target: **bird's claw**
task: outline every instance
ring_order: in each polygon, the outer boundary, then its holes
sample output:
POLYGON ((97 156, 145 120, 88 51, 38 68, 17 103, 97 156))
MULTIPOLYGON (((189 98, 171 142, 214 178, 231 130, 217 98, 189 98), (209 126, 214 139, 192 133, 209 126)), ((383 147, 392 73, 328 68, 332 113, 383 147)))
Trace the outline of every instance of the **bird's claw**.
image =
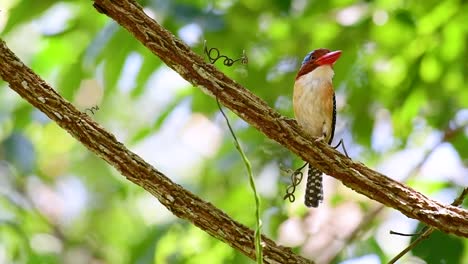
POLYGON ((325 136, 321 136, 317 138, 316 137, 315 142, 323 142, 325 140, 325 136))

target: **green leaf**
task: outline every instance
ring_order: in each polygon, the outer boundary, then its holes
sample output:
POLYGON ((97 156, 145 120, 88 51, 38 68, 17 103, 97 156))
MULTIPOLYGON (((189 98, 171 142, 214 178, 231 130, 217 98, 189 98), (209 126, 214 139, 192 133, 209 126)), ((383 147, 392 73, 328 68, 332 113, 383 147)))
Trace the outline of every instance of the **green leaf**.
MULTIPOLYGON (((430 235, 428 239, 424 240, 416 247, 412 251, 413 255, 420 257, 428 263, 462 263, 462 259, 464 248, 464 244, 462 239, 436 230, 430 235)), ((414 241, 415 237, 411 240, 414 241)))
POLYGON ((9 12, 9 17, 2 34, 7 34, 13 29, 23 23, 29 22, 33 19, 39 17, 45 11, 54 4, 58 1, 50 0, 42 0, 40 1, 19 1, 9 12))

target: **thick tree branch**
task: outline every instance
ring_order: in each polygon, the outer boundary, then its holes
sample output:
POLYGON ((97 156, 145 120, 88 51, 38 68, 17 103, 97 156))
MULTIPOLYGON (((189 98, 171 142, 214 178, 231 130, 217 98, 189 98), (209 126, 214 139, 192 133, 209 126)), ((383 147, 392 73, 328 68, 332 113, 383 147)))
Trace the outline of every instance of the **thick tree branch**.
POLYGON ((361 163, 352 161, 322 142, 315 142, 304 137, 297 125, 289 122, 278 113, 270 108, 266 103, 209 64, 205 63, 201 57, 194 53, 183 43, 145 14, 141 7, 133 0, 94 0, 94 5, 96 9, 112 18, 128 30, 143 44, 183 77, 209 95, 217 97, 220 102, 267 136, 281 144, 317 168, 341 181, 347 186, 360 193, 387 206, 395 208, 407 216, 418 220, 445 232, 468 237, 468 211, 454 206, 441 204, 406 186, 366 167, 361 163))
MULTIPOLYGON (((434 232, 434 228, 430 227, 424 227, 422 234, 420 234, 418 238, 417 238, 409 245, 396 256, 387 263, 391 264, 395 263, 402 257, 414 248, 422 241, 426 239, 434 232)), ((455 200, 452 204, 453 206, 457 206, 461 205, 463 201, 468 194, 468 187, 466 187, 462 192, 455 200)))
MULTIPOLYGON (((129 180, 142 187, 153 195, 166 207, 177 216, 188 220, 206 232, 236 249, 255 260, 255 250, 252 230, 232 219, 222 211, 171 181, 163 174, 125 147, 122 143, 118 142, 114 136, 92 120, 89 116, 80 111, 58 94, 43 80, 17 58, 0 38, 0 76, 7 82, 12 89, 68 132, 90 150, 116 168, 129 180)), ((295 254, 288 248, 279 246, 269 238, 262 236, 264 260, 265 263, 311 263, 311 261, 295 254)))

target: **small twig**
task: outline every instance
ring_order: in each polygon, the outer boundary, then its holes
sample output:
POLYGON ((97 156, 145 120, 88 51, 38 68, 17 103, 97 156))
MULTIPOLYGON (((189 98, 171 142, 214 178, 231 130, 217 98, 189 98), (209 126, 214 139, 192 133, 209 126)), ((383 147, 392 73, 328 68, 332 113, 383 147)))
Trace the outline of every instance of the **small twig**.
MULTIPOLYGON (((405 182, 417 173, 421 168, 427 161, 432 153, 441 145, 454 137, 468 126, 468 122, 466 122, 461 124, 455 128, 447 128, 444 132, 444 134, 440 141, 436 143, 433 147, 426 152, 421 160, 413 168, 401 182, 405 182)), ((385 206, 379 203, 373 210, 366 214, 360 224, 352 231, 343 244, 348 245, 354 240, 365 230, 369 227, 369 223, 375 219, 385 208, 385 206)), ((420 232, 423 237, 425 232, 425 231, 424 229, 420 232)))
POLYGON ((389 233, 393 235, 406 236, 415 236, 423 234, 421 233, 423 232, 409 234, 397 232, 392 230, 390 230, 389 233))
MULTIPOLYGON (((425 226, 422 231, 422 234, 403 250, 396 256, 391 260, 387 264, 392 264, 399 260, 402 257, 407 253, 412 250, 415 246, 425 239, 427 239, 432 233, 435 229, 431 227, 425 226)), ((468 187, 465 187, 461 194, 457 197, 451 205, 456 206, 460 206, 464 199, 468 194, 468 187)))
MULTIPOLYGON (((228 118, 224 112, 220 104, 218 99, 216 99, 217 105, 221 113, 225 120, 229 130, 234 140, 235 146, 241 156, 248 173, 249 177, 249 182, 251 187, 254 194, 255 204, 255 208, 256 226, 254 235, 255 239, 255 244, 256 256, 257 264, 263 264, 263 255, 262 250, 263 248, 261 240, 261 226, 262 226, 260 214, 260 198, 256 189, 253 173, 252 169, 251 164, 242 148, 230 123, 228 118)), ((223 64, 226 66, 232 66, 236 62, 240 60, 242 64, 248 64, 248 59, 244 49, 243 54, 239 59, 234 60, 224 55, 220 55, 218 48, 213 48, 207 49, 206 40, 204 42, 204 51, 208 58, 211 64, 213 64, 220 58, 224 58, 223 64), (214 56, 210 53, 215 52, 214 56)))
POLYGON ((398 254, 398 255, 388 262, 388 264, 392 264, 399 260, 399 259, 407 253, 412 249, 420 242, 428 237, 433 231, 433 229, 432 228, 428 228, 415 240, 406 248, 398 254))
POLYGON ((457 207, 461 205, 463 201, 468 194, 468 187, 465 187, 461 194, 454 201, 451 205, 456 206, 457 206, 457 207))
POLYGON ((220 104, 218 100, 216 100, 221 113, 223 116, 226 122, 230 132, 234 140, 234 143, 239 153, 240 154, 248 172, 250 185, 253 191, 255 200, 255 213, 256 219, 255 240, 256 258, 258 264, 262 264, 263 262, 262 252, 261 233, 261 227, 262 225, 260 215, 260 199, 255 186, 254 178, 250 161, 249 161, 244 152, 231 126, 229 121, 220 104))

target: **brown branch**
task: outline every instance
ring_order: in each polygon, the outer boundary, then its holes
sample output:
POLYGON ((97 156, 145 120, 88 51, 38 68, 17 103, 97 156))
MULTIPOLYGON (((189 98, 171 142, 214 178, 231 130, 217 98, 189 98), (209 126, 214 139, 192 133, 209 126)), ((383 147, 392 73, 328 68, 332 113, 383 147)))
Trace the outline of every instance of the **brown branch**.
MULTIPOLYGON (((466 210, 444 206, 388 178, 346 158, 324 144, 312 142, 302 136, 297 126, 289 122, 267 106, 264 102, 228 78, 194 54, 182 43, 146 16, 135 2, 127 1, 100 1, 100 11, 113 10, 115 17, 120 18, 120 22, 128 27, 135 26, 134 33, 166 61, 170 66, 195 84, 204 87, 205 92, 214 94, 227 106, 267 135, 281 143, 314 165, 341 180, 350 187, 376 200, 399 209, 408 216, 415 218, 442 230, 467 237, 467 214, 466 210), (104 10, 104 4, 112 5, 104 10), (112 6, 117 3, 122 6, 112 6)), ((132 182, 141 186, 156 197, 177 216, 188 220, 215 237, 225 242, 254 259, 253 231, 234 221, 218 209, 200 199, 171 181, 161 173, 128 150, 109 133, 58 95, 55 91, 21 62, 6 46, 3 40, 0 44, 0 74, 5 81, 9 82, 11 88, 66 130, 92 151, 115 167, 132 182)), ((306 259, 293 254, 289 249, 277 246, 274 242, 264 237, 265 263, 309 263, 306 259)))
POLYGON ((270 108, 266 103, 218 70, 212 65, 205 63, 201 57, 194 53, 183 43, 145 14, 141 7, 133 0, 112 1, 108 0, 95 0, 94 5, 96 9, 112 18, 134 35, 138 40, 184 78, 210 95, 215 97, 224 105, 267 136, 281 144, 317 168, 341 181, 350 188, 362 194, 387 206, 395 208, 407 216, 418 220, 443 231, 468 238, 468 211, 454 206, 441 204, 402 184, 366 167, 361 163, 352 161, 322 142, 316 142, 303 136, 298 126, 270 108))
MULTIPOLYGON (((12 89, 68 132, 90 150, 116 168, 129 180, 142 187, 153 195, 174 214, 180 218, 186 219, 216 238, 223 241, 252 259, 255 259, 255 250, 252 230, 230 218, 225 213, 169 180, 166 176, 129 150, 112 135, 95 122, 87 115, 77 109, 53 90, 50 86, 17 58, 0 38, 0 76, 7 82, 12 89)), ((288 248, 279 246, 269 238, 262 236, 265 263, 312 263, 308 260, 295 254, 288 248)))
MULTIPOLYGON (((344 240, 342 248, 336 249, 334 256, 330 259, 335 259, 342 250, 356 239, 370 227, 370 223, 375 220, 375 219, 380 213, 384 212, 385 207, 381 204, 378 204, 371 209, 363 218, 359 224, 359 225, 354 228, 344 240)), ((447 127, 444 132, 444 136, 433 146, 428 150, 427 150, 422 158, 401 181, 405 182, 416 175, 420 171, 422 167, 437 148, 441 145, 457 135, 461 132, 468 126, 468 122, 460 125, 454 128, 447 127)))
MULTIPOLYGON (((433 233, 435 229, 431 227, 426 226, 423 230, 422 234, 403 250, 396 256, 388 262, 388 264, 392 264, 397 262, 398 260, 415 247, 422 241, 426 239, 433 233)), ((468 187, 466 187, 462 192, 454 201, 451 205, 456 206, 460 206, 464 199, 468 194, 468 187)))

